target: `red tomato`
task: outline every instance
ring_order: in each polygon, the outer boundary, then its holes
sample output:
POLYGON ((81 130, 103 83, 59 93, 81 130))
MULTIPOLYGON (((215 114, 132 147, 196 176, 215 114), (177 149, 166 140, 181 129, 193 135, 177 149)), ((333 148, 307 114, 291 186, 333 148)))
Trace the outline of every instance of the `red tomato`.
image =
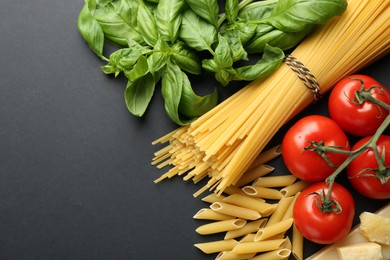
POLYGON ((338 183, 334 183, 332 189, 330 199, 338 202, 341 207, 341 212, 330 211, 328 212, 323 212, 319 209, 322 204, 321 198, 318 194, 322 195, 323 189, 326 195, 328 191, 328 184, 324 182, 319 182, 310 186, 301 192, 294 205, 293 212, 294 223, 298 229, 306 239, 319 244, 329 244, 334 243, 344 238, 349 232, 352 226, 355 212, 355 205, 354 200, 348 190, 338 183))
POLYGON ((364 136, 373 135, 384 120, 388 114, 387 110, 374 104, 370 101, 366 101, 359 105, 356 104, 357 100, 353 101, 355 97, 355 93, 361 89, 363 80, 365 90, 370 90, 371 95, 377 99, 387 104, 390 104, 390 92, 376 80, 366 75, 352 75, 348 77, 341 79, 335 86, 331 92, 328 102, 328 108, 330 116, 346 133, 357 136, 364 136), (381 88, 372 88, 374 86, 378 86, 381 88))
MULTIPOLYGON (((384 155, 384 163, 387 168, 382 172, 377 173, 372 169, 378 169, 378 162, 372 149, 370 148, 364 151, 347 166, 347 173, 352 186, 361 194, 369 198, 378 199, 390 199, 390 179, 384 184, 376 177, 390 178, 390 136, 383 135, 378 139, 377 146, 379 155, 384 155)), ((360 140, 353 146, 352 150, 355 150, 364 145, 371 137, 371 135, 360 140)))
POLYGON ((349 142, 347 136, 335 122, 329 118, 319 115, 312 115, 303 118, 296 122, 287 132, 282 141, 282 156, 286 166, 292 174, 303 180, 312 181, 321 181, 327 178, 341 163, 347 159, 348 155, 331 152, 326 152, 325 154, 334 167, 332 167, 315 151, 307 150, 303 149, 310 146, 310 142, 313 141, 319 142, 323 141, 325 146, 338 146, 339 149, 349 150, 350 148, 349 142))

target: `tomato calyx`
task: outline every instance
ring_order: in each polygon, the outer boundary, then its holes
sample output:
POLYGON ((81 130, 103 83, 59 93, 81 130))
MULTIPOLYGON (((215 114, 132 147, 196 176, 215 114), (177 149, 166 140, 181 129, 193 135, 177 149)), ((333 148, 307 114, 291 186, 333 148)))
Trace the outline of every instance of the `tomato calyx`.
POLYGON ((369 177, 373 177, 378 179, 381 183, 383 185, 387 184, 387 183, 390 179, 390 167, 386 167, 386 169, 385 170, 374 168, 367 168, 363 169, 353 177, 348 177, 350 178, 369 177))
POLYGON ((349 154, 350 152, 351 151, 340 149, 344 147, 340 146, 326 146, 324 141, 318 141, 320 142, 315 141, 311 141, 307 140, 307 141, 309 144, 308 146, 304 148, 304 150, 309 151, 313 151, 320 155, 331 168, 336 168, 336 167, 329 159, 327 155, 327 153, 331 152, 349 154))
POLYGON ((373 97, 371 93, 374 90, 379 90, 381 91, 376 93, 382 95, 386 95, 385 91, 384 91, 382 86, 376 85, 374 85, 367 89, 365 89, 364 81, 362 79, 358 78, 350 78, 351 80, 355 80, 360 82, 361 86, 360 90, 356 91, 355 92, 355 96, 352 100, 345 93, 345 95, 350 102, 358 106, 362 106, 364 102, 369 101, 376 105, 379 111, 382 113, 381 107, 382 107, 389 111, 390 110, 390 106, 387 104, 373 97))
POLYGON ((373 177, 378 179, 382 185, 385 185, 390 179, 390 166, 386 166, 384 162, 385 162, 385 149, 383 149, 382 154, 380 157, 377 149, 373 149, 373 151, 378 163, 378 167, 376 168, 365 168, 352 177, 349 178, 369 177, 373 177))
POLYGON ((333 212, 337 214, 339 214, 342 212, 342 208, 340 204, 335 200, 330 199, 331 189, 331 184, 329 187, 328 193, 325 193, 325 191, 323 188, 321 193, 317 192, 313 192, 306 195, 307 196, 312 195, 317 196, 316 200, 315 201, 316 205, 322 213, 326 213, 333 212))

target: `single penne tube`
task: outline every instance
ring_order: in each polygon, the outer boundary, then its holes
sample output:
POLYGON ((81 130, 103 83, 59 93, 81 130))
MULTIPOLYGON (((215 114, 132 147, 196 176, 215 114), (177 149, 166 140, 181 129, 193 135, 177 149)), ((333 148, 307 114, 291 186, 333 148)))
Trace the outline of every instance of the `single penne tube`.
POLYGON ((284 244, 286 243, 286 239, 278 239, 274 240, 267 240, 263 241, 249 242, 239 243, 233 248, 232 252, 238 254, 242 254, 257 253, 270 251, 279 249, 283 248, 284 244))
POLYGON ((210 208, 215 211, 224 214, 243 219, 250 220, 256 220, 260 218, 262 218, 261 217, 260 213, 254 210, 249 209, 231 204, 223 202, 216 202, 212 204, 211 204, 210 208))
POLYGON ((238 241, 241 243, 246 242, 254 242, 255 233, 250 233, 252 234, 248 234, 241 238, 242 239, 238 241))
POLYGON ((288 207, 282 218, 282 220, 290 218, 294 217, 293 216, 293 209, 295 202, 298 197, 300 193, 299 191, 298 193, 297 193, 293 196, 293 200, 292 201, 288 207))
POLYGON ((241 260, 252 259, 256 254, 257 253, 241 254, 236 254, 231 251, 222 251, 224 252, 220 252, 216 257, 216 260, 241 260))
POLYGON ((285 248, 291 250, 292 250, 292 243, 289 236, 286 236, 286 243, 284 247, 285 248))
POLYGON ((251 185, 253 186, 257 186, 270 188, 277 187, 284 187, 288 186, 292 184, 296 181, 297 177, 293 175, 289 174, 291 175, 270 176, 261 177, 254 181, 255 182, 251 185))
POLYGON ((224 239, 231 239, 239 237, 244 236, 251 233, 256 233, 260 228, 264 227, 267 221, 267 219, 259 219, 259 220, 248 222, 247 221, 246 225, 239 229, 227 231, 225 235, 224 239))
POLYGON ((274 199, 278 200, 282 198, 283 198, 283 194, 278 190, 270 188, 267 188, 255 186, 246 186, 241 189, 245 192, 245 193, 251 196, 260 198, 269 199, 274 199))
POLYGON ((282 194, 282 195, 286 197, 293 196, 297 193, 303 190, 311 184, 311 183, 307 181, 300 180, 292 184, 281 189, 280 191, 282 194))
POLYGON ((224 220, 206 224, 203 225, 198 227, 195 231, 199 234, 204 235, 214 234, 224 232, 231 230, 238 229, 242 227, 246 224, 247 221, 242 219, 233 219, 229 220, 224 220))
POLYGON ((256 234, 254 240, 255 241, 262 241, 270 238, 275 236, 279 234, 283 234, 283 236, 285 232, 290 229, 293 223, 293 218, 288 218, 290 219, 283 220, 259 229, 256 234))
POLYGON ((295 224, 293 225, 292 238, 292 253, 296 260, 303 260, 303 248, 304 240, 302 235, 298 229, 297 228, 295 224))
POLYGON ((226 187, 226 189, 224 191, 225 194, 229 195, 236 194, 240 194, 246 196, 248 195, 239 188, 234 186, 228 186, 230 187, 226 187))
POLYGON ((215 194, 216 193, 212 193, 206 196, 201 199, 203 201, 211 204, 215 202, 222 201, 225 197, 226 196, 215 194))
POLYGON ((281 155, 282 149, 281 150, 281 145, 276 145, 260 153, 257 157, 252 163, 249 167, 249 169, 252 169, 260 165, 264 164, 281 155))
POLYGON ((207 254, 217 253, 220 252, 225 251, 229 251, 233 249, 235 245, 239 244, 237 243, 239 242, 233 239, 230 239, 226 240, 221 240, 209 242, 199 243, 193 245, 203 252, 207 254))
POLYGON ((281 248, 283 249, 279 249, 275 250, 260 254, 250 259, 253 260, 271 260, 269 259, 275 260, 279 260, 288 259, 291 254, 291 250, 290 250, 286 248, 281 248))
POLYGON ((262 198, 251 197, 247 195, 236 194, 232 194, 232 195, 226 197, 223 201, 227 203, 246 208, 254 210, 260 213, 261 212, 266 212, 274 207, 272 206, 274 205, 265 202, 262 198))
POLYGON ((285 197, 278 201, 276 208, 270 217, 267 223, 267 226, 278 222, 281 221, 287 210, 293 200, 294 197, 285 197))
POLYGON ((241 187, 250 183, 261 177, 266 175, 273 171, 274 171, 274 167, 264 164, 262 164, 244 173, 241 177, 234 185, 234 186, 239 187, 241 187))
POLYGON ((213 220, 217 221, 222 220, 226 220, 233 219, 233 217, 228 215, 223 214, 215 211, 209 208, 201 208, 193 217, 194 219, 213 220))

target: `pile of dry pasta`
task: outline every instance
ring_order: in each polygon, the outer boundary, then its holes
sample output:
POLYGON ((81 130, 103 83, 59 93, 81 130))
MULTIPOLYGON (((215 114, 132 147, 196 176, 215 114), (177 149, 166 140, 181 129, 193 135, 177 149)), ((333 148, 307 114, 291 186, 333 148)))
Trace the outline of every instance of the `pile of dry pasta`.
POLYGON ((210 206, 200 210, 194 215, 194 219, 206 221, 206 223, 198 227, 196 231, 199 235, 226 234, 222 239, 195 244, 201 251, 207 254, 217 254, 216 259, 220 260, 229 259, 288 259, 292 253, 296 259, 303 259, 303 237, 294 225, 292 211, 295 200, 302 190, 311 184, 298 179, 291 174, 277 175, 271 174, 275 169, 266 163, 280 154, 280 145, 261 153, 261 164, 255 165, 233 186, 227 187, 221 195, 213 193, 201 199, 210 206))
MULTIPOLYGON (((152 163, 161 168, 167 165, 171 166, 170 170, 161 176, 156 182, 178 175, 184 175, 185 180, 191 179, 196 183, 205 178, 209 178, 207 184, 194 195, 196 196, 209 189, 219 194, 238 181, 278 130, 290 119, 313 101, 313 94, 296 75, 288 65, 283 64, 279 69, 264 81, 255 81, 242 89, 188 126, 182 127, 153 142, 169 144, 157 153, 152 163)), ((376 0, 350 0, 347 9, 341 16, 334 19, 322 26, 302 42, 291 54, 306 66, 316 78, 321 87, 321 92, 325 93, 341 78, 360 69, 389 52, 390 48, 390 1, 376 0)))

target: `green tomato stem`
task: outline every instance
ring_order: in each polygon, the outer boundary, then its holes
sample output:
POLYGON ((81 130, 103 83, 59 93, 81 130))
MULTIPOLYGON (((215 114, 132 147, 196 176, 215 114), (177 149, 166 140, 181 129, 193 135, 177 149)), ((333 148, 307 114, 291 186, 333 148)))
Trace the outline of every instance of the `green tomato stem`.
MULTIPOLYGON (((378 154, 378 159, 379 157, 378 163, 380 167, 385 168, 383 160, 381 160, 377 149, 376 144, 379 138, 390 124, 390 114, 389 114, 378 129, 377 130, 375 134, 371 137, 369 141, 364 144, 364 145, 357 149, 349 152, 350 156, 329 176, 326 180, 326 182, 330 185, 328 190, 328 194, 331 193, 331 184, 335 182, 336 177, 350 164, 352 160, 353 160, 358 156, 364 151, 367 149, 371 148, 374 152, 374 153, 378 154)), ((344 150, 336 149, 334 150, 340 150, 341 152, 344 150)), ((330 195, 328 196, 327 194, 327 200, 330 195)))

